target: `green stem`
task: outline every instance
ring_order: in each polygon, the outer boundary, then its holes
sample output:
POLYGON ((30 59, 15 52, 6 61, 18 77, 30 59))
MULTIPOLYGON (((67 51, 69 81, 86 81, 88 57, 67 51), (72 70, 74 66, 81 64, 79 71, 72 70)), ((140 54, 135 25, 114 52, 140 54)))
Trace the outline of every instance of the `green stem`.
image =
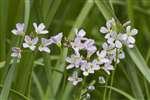
MULTIPOLYGON (((113 86, 114 79, 115 73, 115 69, 112 73, 111 79, 110 86, 113 86)), ((118 68, 117 67, 118 54, 118 50, 116 48, 116 59, 114 69, 118 68)), ((108 93, 108 100, 110 100, 111 96, 111 88, 108 93)))
MULTIPOLYGON (((106 100, 107 88, 105 87, 104 91, 103 100, 106 100)), ((108 84, 108 77, 107 77, 105 86, 109 85, 108 84)))

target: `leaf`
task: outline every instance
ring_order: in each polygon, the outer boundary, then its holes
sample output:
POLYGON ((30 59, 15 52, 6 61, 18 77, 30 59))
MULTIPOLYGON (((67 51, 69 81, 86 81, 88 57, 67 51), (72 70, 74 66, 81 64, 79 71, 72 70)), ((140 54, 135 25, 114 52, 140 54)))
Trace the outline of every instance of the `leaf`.
POLYGON ((3 68, 6 62, 5 61, 1 61, 3 62, 0 62, 0 68, 3 68))
POLYGON ((136 47, 132 49, 128 49, 128 52, 132 59, 136 65, 137 67, 143 75, 148 81, 150 84, 150 70, 144 59, 138 49, 136 47))
POLYGON ((130 100, 137 100, 135 98, 131 96, 127 93, 121 90, 114 87, 108 86, 101 86, 104 87, 109 88, 113 90, 118 93, 119 93, 124 96, 130 100))

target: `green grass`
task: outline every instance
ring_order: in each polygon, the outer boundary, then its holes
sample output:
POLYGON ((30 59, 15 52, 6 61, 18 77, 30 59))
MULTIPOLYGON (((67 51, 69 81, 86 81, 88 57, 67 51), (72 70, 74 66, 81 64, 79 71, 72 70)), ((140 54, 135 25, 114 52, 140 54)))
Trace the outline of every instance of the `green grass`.
POLYGON ((75 37, 74 28, 84 28, 87 32, 87 36, 95 40, 98 47, 102 45, 104 36, 99 33, 100 26, 104 25, 106 21, 113 17, 121 23, 123 23, 128 20, 131 20, 132 24, 135 28, 139 29, 139 33, 136 38, 136 48, 132 49, 126 49, 126 57, 117 67, 114 75, 107 76, 107 85, 103 86, 100 85, 95 91, 91 92, 92 96, 92 100, 150 100, 150 59, 150 25, 149 27, 150 19, 149 20, 150 14, 149 12, 150 8, 150 1, 146 0, 0 0, 0 100, 8 100, 12 98, 12 100, 77 100, 74 97, 78 91, 81 91, 79 87, 74 87, 67 81, 67 77, 69 73, 65 70, 66 65, 65 60, 66 56, 71 52, 66 48, 62 47, 62 48, 55 47, 55 46, 51 48, 52 50, 51 54, 41 53, 36 51, 32 52, 28 50, 24 50, 22 53, 22 57, 19 63, 18 63, 10 57, 11 51, 12 46, 20 46, 23 40, 21 37, 17 37, 12 34, 11 31, 15 26, 16 23, 20 22, 24 22, 26 26, 25 30, 29 35, 32 30, 32 23, 35 22, 39 23, 44 22, 46 26, 50 33, 46 36, 49 37, 59 32, 63 32, 65 37, 71 40, 75 37))

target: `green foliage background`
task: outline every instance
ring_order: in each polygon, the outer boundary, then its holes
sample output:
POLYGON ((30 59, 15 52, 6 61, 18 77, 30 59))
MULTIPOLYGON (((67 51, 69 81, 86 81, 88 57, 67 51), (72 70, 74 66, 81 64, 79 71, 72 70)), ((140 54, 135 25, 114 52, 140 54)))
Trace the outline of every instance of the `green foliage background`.
POLYGON ((12 61, 10 56, 11 52, 11 48, 14 46, 18 46, 21 44, 18 44, 22 39, 13 35, 11 31, 15 26, 16 23, 20 22, 24 22, 26 26, 27 31, 28 35, 32 28, 32 23, 37 22, 39 23, 44 22, 50 33, 46 36, 49 37, 59 32, 63 32, 65 36, 71 40, 74 36, 73 28, 84 28, 87 32, 87 36, 96 40, 96 45, 100 47, 104 40, 104 36, 99 33, 100 26, 105 25, 105 21, 113 17, 117 19, 122 23, 126 22, 127 20, 131 20, 133 26, 139 29, 139 33, 136 38, 136 48, 132 49, 126 50, 126 59, 121 61, 114 73, 114 81, 111 87, 112 75, 107 77, 108 82, 107 85, 109 86, 101 86, 91 93, 92 95, 91 100, 111 100, 150 100, 150 71, 149 66, 150 48, 149 44, 150 44, 150 0, 0 0, 0 89, 1 91, 0 100, 75 100, 76 96, 80 90, 79 88, 74 88, 67 80, 66 82, 67 73, 65 70, 65 58, 69 52, 67 48, 58 49, 57 47, 52 47, 52 53, 50 54, 40 53, 24 50, 22 56, 20 63, 16 63, 12 61), (111 97, 109 89, 111 89, 111 97))

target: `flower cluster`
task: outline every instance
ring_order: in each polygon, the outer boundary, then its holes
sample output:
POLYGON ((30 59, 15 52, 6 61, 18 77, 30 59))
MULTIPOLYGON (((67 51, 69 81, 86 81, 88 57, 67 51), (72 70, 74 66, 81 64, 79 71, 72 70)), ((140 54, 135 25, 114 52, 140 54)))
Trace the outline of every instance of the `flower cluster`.
MULTIPOLYGON (((85 36, 86 32, 82 29, 78 31, 76 31, 76 37, 75 37, 73 42, 71 42, 71 48, 73 49, 74 53, 70 56, 66 58, 66 62, 69 63, 66 68, 67 70, 72 69, 73 73, 74 74, 67 79, 73 83, 73 85, 77 85, 79 82, 83 82, 84 78, 82 77, 87 77, 90 75, 96 74, 95 73, 96 71, 100 71, 103 70, 106 74, 110 75, 110 71, 114 70, 115 68, 114 64, 115 65, 117 64, 121 61, 120 60, 125 58, 125 54, 123 50, 124 47, 133 48, 135 43, 135 41, 134 37, 138 32, 138 30, 136 29, 132 29, 130 25, 126 24, 126 25, 120 25, 122 26, 122 30, 117 30, 117 24, 118 24, 112 17, 112 19, 107 21, 106 24, 106 26, 103 26, 100 28, 100 32, 105 35, 105 37, 106 41, 102 44, 102 47, 99 51, 95 45, 95 41, 86 37, 85 36), (81 52, 83 51, 87 53, 86 54, 82 54, 81 52), (93 56, 95 57, 90 57, 93 56)), ((99 83, 105 84, 105 79, 103 76, 99 76, 99 83)), ((94 90, 93 86, 91 87, 88 86, 88 89, 92 88, 92 90, 94 90)))
MULTIPOLYGON (((42 52, 50 53, 50 51, 49 47, 51 44, 55 44, 59 46, 59 47, 61 46, 61 42, 63 35, 63 33, 62 32, 57 34, 57 35, 51 37, 47 39, 48 38, 41 38, 37 35, 46 34, 50 33, 48 31, 48 30, 45 29, 45 25, 42 23, 38 25, 36 24, 38 23, 33 23, 33 26, 35 30, 31 35, 25 35, 25 28, 24 23, 17 23, 16 25, 16 29, 13 29, 12 32, 13 34, 18 36, 21 35, 19 36, 24 36, 24 39, 23 48, 28 48, 33 51, 34 51, 37 47, 39 51, 42 52)), ((16 47, 12 49, 12 53, 13 52, 11 56, 14 57, 21 58, 21 53, 18 51, 21 51, 20 48, 16 47)))

